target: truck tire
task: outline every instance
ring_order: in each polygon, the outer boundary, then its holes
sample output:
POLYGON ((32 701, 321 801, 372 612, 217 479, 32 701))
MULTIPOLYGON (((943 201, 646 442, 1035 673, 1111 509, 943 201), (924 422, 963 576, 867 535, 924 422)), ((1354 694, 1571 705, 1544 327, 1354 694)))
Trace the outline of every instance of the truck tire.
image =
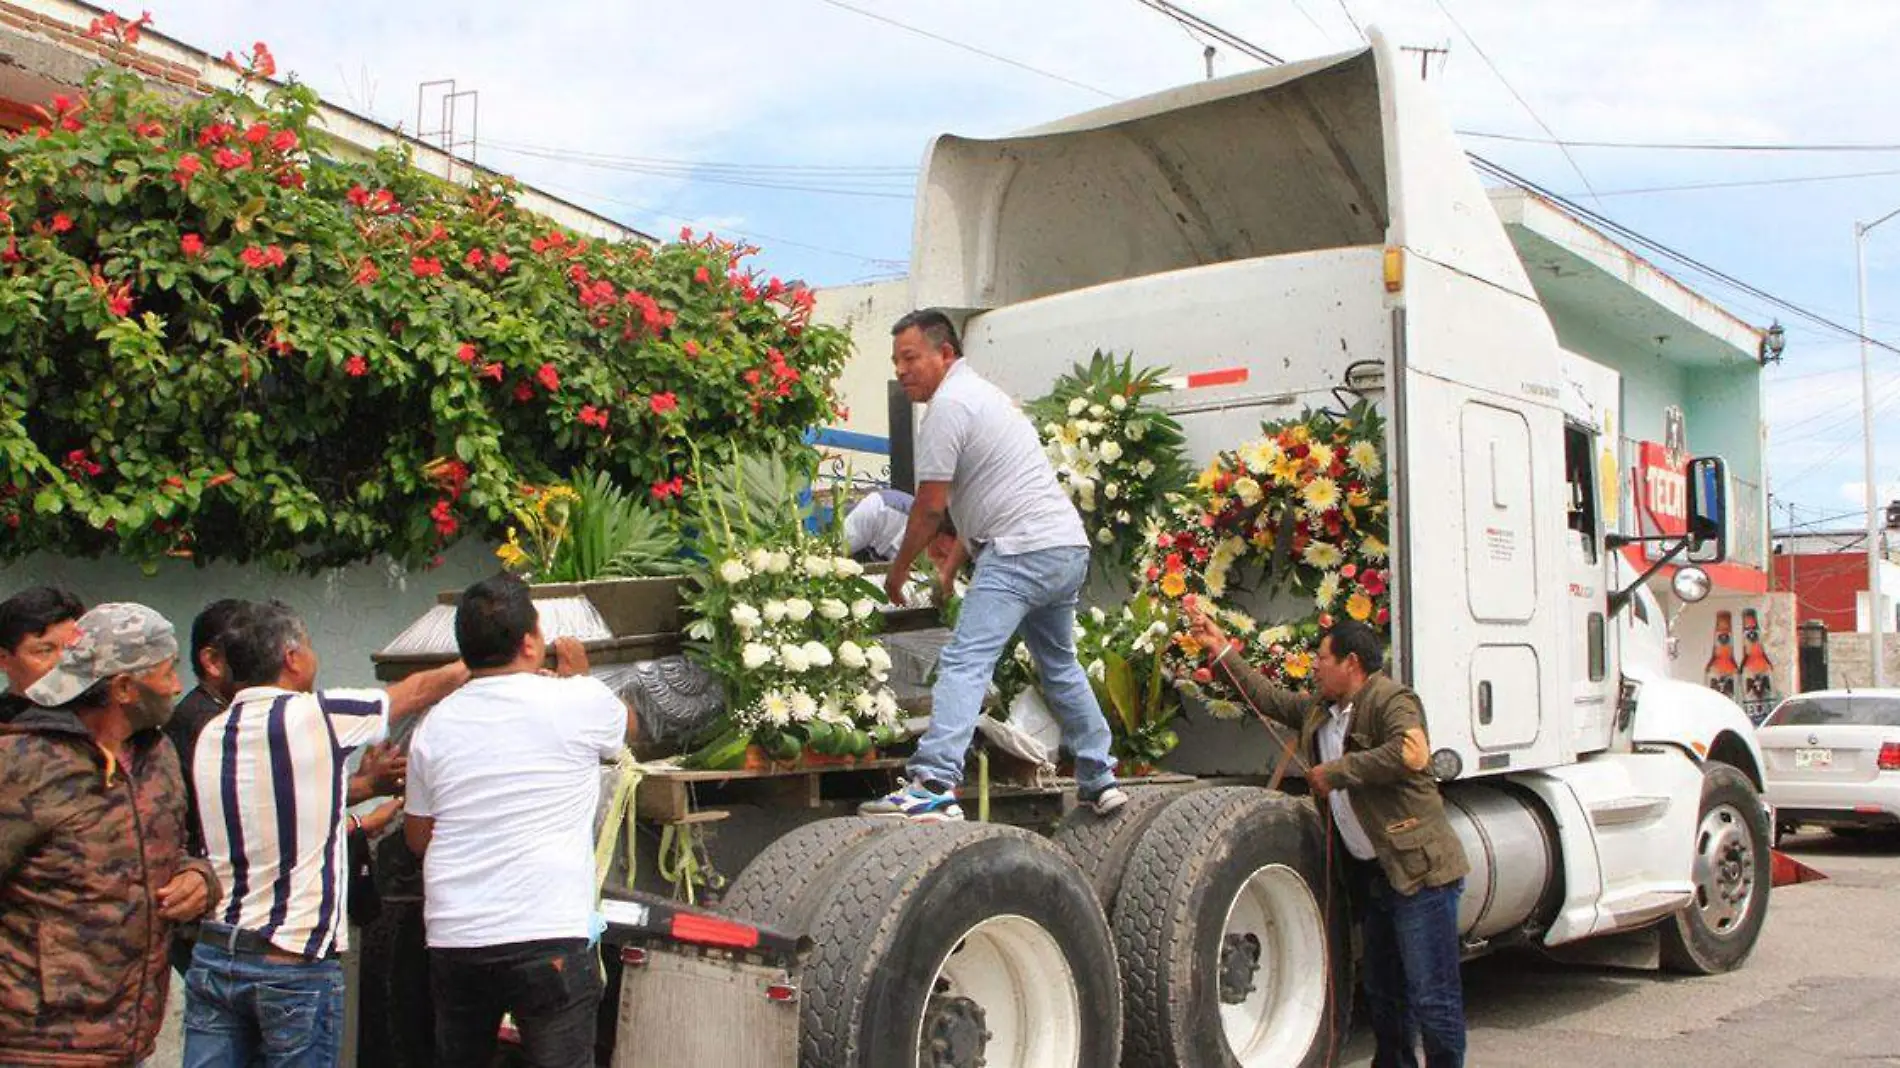
POLYGON ((1033 834, 996 824, 903 825, 866 841, 827 873, 808 930, 816 945, 803 970, 800 1049, 803 1068, 1040 1068, 1051 1065, 1113 1066, 1120 1058, 1120 986, 1107 923, 1086 879, 1054 848, 1033 834))
POLYGON ((840 859, 858 849, 872 837, 894 828, 894 820, 869 817, 847 817, 816 820, 780 837, 760 853, 734 879, 716 908, 786 934, 801 935, 807 933, 811 888, 826 883, 829 871, 840 859))
POLYGON ((1687 974, 1706 975, 1729 971, 1743 963, 1754 948, 1766 916, 1771 884, 1771 831, 1757 793, 1745 774, 1730 765, 1713 761, 1705 767, 1694 850, 1695 902, 1661 924, 1661 958, 1665 968, 1687 974))
POLYGON ((1188 788, 1173 786, 1155 786, 1127 790, 1130 799, 1116 812, 1107 816, 1098 815, 1087 806, 1079 806, 1061 821, 1051 840, 1082 872, 1091 884, 1104 909, 1111 912, 1129 857, 1137 842, 1166 806, 1181 796, 1188 788))
POLYGON ((1226 787, 1191 792, 1167 805, 1131 853, 1113 912, 1113 931, 1123 970, 1126 1065, 1144 1068, 1288 1068, 1332 1063, 1345 1043, 1351 1003, 1348 910, 1343 891, 1330 889, 1336 881, 1317 816, 1309 801, 1258 788, 1226 787))

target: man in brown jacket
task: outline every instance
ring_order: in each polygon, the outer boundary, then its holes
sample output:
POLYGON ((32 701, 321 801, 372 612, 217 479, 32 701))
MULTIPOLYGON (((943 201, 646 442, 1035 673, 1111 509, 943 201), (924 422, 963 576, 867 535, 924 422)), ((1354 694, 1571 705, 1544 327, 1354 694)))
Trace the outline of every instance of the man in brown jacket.
POLYGON ((1328 629, 1321 639, 1314 673, 1318 694, 1299 694, 1274 685, 1246 664, 1211 619, 1190 606, 1195 636, 1207 651, 1210 667, 1233 683, 1256 710, 1298 731, 1298 752, 1307 769, 1306 778, 1331 829, 1328 849, 1343 850, 1352 901, 1361 921, 1363 980, 1376 1042, 1374 1068, 1418 1068, 1416 1049, 1422 1037, 1426 1068, 1458 1068, 1466 1048, 1461 986, 1458 902, 1470 865, 1447 819, 1437 785, 1427 770, 1430 749, 1417 696, 1382 673, 1383 641, 1365 624, 1346 620, 1328 629))
POLYGON ((185 855, 185 791, 176 753, 159 731, 181 687, 176 672, 177 642, 171 625, 149 607, 107 603, 81 616, 78 639, 26 694, 31 706, 0 730, 0 1065, 118 1068, 151 1056, 163 1018, 169 979, 167 951, 172 924, 201 917, 216 902, 216 884, 208 865, 185 855))

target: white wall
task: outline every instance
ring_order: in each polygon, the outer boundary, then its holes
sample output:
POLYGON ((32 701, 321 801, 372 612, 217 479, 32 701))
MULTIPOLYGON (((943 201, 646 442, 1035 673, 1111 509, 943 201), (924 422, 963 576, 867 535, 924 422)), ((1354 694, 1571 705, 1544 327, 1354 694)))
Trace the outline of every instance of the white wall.
MULTIPOLYGON (((1882 561, 1880 577, 1880 601, 1884 608, 1885 632, 1889 634, 1900 633, 1900 624, 1896 623, 1896 613, 1900 608, 1900 565, 1882 561)), ((1870 632, 1872 628, 1869 612, 1870 596, 1869 591, 1861 590, 1856 593, 1856 631, 1863 633, 1870 632)))
POLYGON ((315 577, 290 576, 256 566, 214 565, 200 568, 184 561, 168 561, 149 577, 136 565, 116 558, 89 560, 37 555, 0 570, 0 600, 29 585, 50 584, 70 589, 89 606, 109 601, 132 601, 151 606, 174 624, 185 647, 192 618, 208 603, 223 598, 282 599, 302 614, 321 659, 320 681, 326 685, 365 685, 374 681, 370 656, 433 605, 439 591, 459 589, 498 570, 492 547, 467 538, 445 553, 443 566, 427 572, 407 573, 386 561, 335 570, 315 577))

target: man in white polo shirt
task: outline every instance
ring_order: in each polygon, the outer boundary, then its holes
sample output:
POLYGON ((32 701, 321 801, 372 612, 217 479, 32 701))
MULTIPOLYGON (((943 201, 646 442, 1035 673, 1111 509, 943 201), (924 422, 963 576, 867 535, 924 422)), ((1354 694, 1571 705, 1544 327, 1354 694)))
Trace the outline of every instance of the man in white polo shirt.
POLYGON ((1040 675, 1041 687, 1073 756, 1080 800, 1101 815, 1112 814, 1127 800, 1116 784, 1110 731, 1073 646, 1075 610, 1089 567, 1088 539, 1078 514, 1057 480, 1033 427, 1008 396, 965 364, 955 327, 942 312, 924 309, 905 316, 893 326, 893 362, 900 383, 911 400, 930 404, 918 435, 915 465, 917 488, 902 545, 891 565, 885 588, 895 604, 904 604, 903 587, 912 564, 938 533, 947 510, 960 537, 960 548, 937 565, 946 586, 968 550, 977 563, 952 640, 939 657, 929 728, 909 763, 907 784, 861 807, 863 813, 930 821, 963 819, 955 792, 996 661, 1019 627, 1040 675))
POLYGON ((527 584, 504 573, 470 586, 460 597, 455 620, 456 643, 473 678, 436 708, 418 728, 411 743, 405 833, 409 846, 424 859, 424 914, 435 1006, 436 1064, 485 1066, 493 1058, 499 1021, 508 1012, 519 1029, 527 1062, 537 1068, 582 1068, 593 1064, 596 1013, 602 991, 593 943, 596 890, 593 831, 602 763, 618 755, 634 730, 630 708, 602 683, 588 675, 585 652, 572 637, 556 641, 557 676, 541 673, 547 650, 527 584))

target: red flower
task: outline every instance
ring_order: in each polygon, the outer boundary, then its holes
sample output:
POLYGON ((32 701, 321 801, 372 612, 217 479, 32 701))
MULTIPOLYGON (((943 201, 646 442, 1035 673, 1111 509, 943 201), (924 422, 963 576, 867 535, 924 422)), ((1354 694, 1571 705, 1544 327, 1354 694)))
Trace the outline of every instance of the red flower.
POLYGON ((216 122, 203 129, 196 140, 200 147, 210 147, 224 144, 236 130, 235 126, 222 122, 216 122))
POLYGON ((476 371, 476 378, 484 378, 499 383, 504 378, 504 369, 499 363, 485 362, 476 371))
POLYGON ((284 266, 286 262, 286 255, 280 246, 274 245, 261 247, 254 245, 248 247, 240 254, 242 262, 251 269, 260 269, 284 266))
POLYGON ((534 397, 534 392, 532 384, 526 381, 522 381, 517 384, 514 392, 514 396, 517 402, 526 402, 531 401, 534 397))
POLYGON ((694 232, 692 226, 683 226, 679 232, 679 236, 681 241, 689 242, 693 240, 694 232))
POLYGON ((372 260, 364 259, 357 269, 353 278, 355 284, 361 286, 367 286, 377 281, 380 276, 380 271, 372 260))
POLYGON ((474 363, 478 355, 478 349, 471 343, 463 342, 457 350, 456 358, 466 365, 474 363))
POLYGON ((543 388, 550 392, 558 390, 560 386, 560 379, 555 365, 550 362, 541 365, 536 376, 543 388))
POLYGON ((761 380, 762 374, 760 370, 755 367, 744 372, 742 377, 748 385, 757 386, 761 380))
POLYGON ((420 278, 424 278, 440 276, 444 271, 440 260, 432 257, 413 257, 411 265, 413 273, 420 278))
POLYGON ((504 252, 495 252, 489 256, 489 265, 495 272, 500 273, 506 272, 512 261, 504 252))
POLYGON ((183 234, 180 240, 181 253, 188 258, 196 258, 205 254, 205 246, 201 237, 194 233, 183 234))
POLYGON ((110 291, 108 297, 108 309, 112 315, 122 318, 130 314, 133 309, 133 302, 130 292, 130 283, 124 283, 110 291))
POLYGON ((591 405, 583 405, 578 414, 578 419, 582 424, 603 429, 607 426, 608 418, 606 411, 591 405))
POLYGON ((706 267, 702 266, 695 269, 694 278, 696 282, 703 284, 709 283, 710 279, 710 272, 706 267))
POLYGON ((95 477, 103 472, 103 467, 98 463, 90 459, 86 449, 74 449, 68 454, 64 465, 69 474, 75 477, 95 477))
POLYGON ((134 133, 140 136, 153 139, 162 138, 165 134, 165 127, 156 121, 146 120, 137 124, 132 127, 134 133))
POLYGON ((465 258, 465 266, 470 269, 480 269, 486 261, 483 251, 479 248, 475 248, 470 250, 465 258))
POLYGON ((783 283, 777 276, 769 278, 765 293, 768 299, 777 297, 783 293, 785 288, 783 283))
POLYGON ((284 130, 276 133, 271 139, 270 143, 272 148, 280 153, 289 153, 295 151, 299 146, 299 138, 294 131, 284 130))
POLYGON ((1383 625, 1389 624, 1390 616, 1390 612, 1388 608, 1382 607, 1378 610, 1376 617, 1378 624, 1383 625))
POLYGON ((1385 573, 1381 571, 1368 569, 1363 575, 1360 581, 1361 588, 1370 596, 1376 597, 1385 593, 1387 589, 1387 578, 1385 573))
POLYGON ((351 204, 359 208, 366 208, 369 202, 370 194, 361 184, 353 184, 346 194, 346 200, 351 204))
POLYGON ((1195 670, 1192 675, 1194 681, 1201 684, 1210 684, 1213 680, 1213 675, 1210 669, 1206 667, 1200 667, 1195 670))
POLYGON ((274 58, 263 41, 255 42, 252 58, 252 70, 255 75, 262 78, 272 78, 276 72, 276 66, 274 58))
POLYGON ((244 133, 244 139, 251 144, 261 144, 270 138, 272 132, 268 124, 260 121, 252 124, 244 133))
POLYGON ((252 161, 252 154, 248 148, 237 152, 227 148, 219 148, 214 154, 214 163, 220 168, 227 171, 250 165, 252 161))
POLYGON ((649 405, 652 412, 657 415, 676 410, 678 406, 676 395, 672 392, 656 393, 649 399, 649 405))
POLYGON ((301 171, 290 169, 282 172, 277 176, 276 181, 280 187, 301 189, 305 188, 306 182, 305 175, 301 171))
POLYGON ((1152 582, 1157 581, 1160 575, 1160 569, 1155 566, 1149 566, 1145 572, 1145 577, 1147 581, 1152 582))
POLYGON ((1329 629, 1333 627, 1334 623, 1334 617, 1329 613, 1323 613, 1319 616, 1318 623, 1321 629, 1329 629))
POLYGON ((343 370, 351 377, 362 377, 366 375, 369 369, 366 359, 361 355, 352 355, 344 363, 343 370))
POLYGON ((0 251, 0 263, 12 264, 20 262, 23 258, 18 249, 16 236, 9 234, 6 250, 0 251))
POLYGON ((175 181, 182 187, 188 186, 190 182, 202 169, 202 161, 198 156, 191 154, 182 154, 178 160, 173 175, 175 181))
POLYGON ((696 341, 689 340, 684 344, 683 349, 686 355, 691 358, 697 358, 700 354, 700 348, 696 341))
POLYGON ((51 223, 51 230, 55 233, 63 233, 71 230, 73 226, 71 218, 64 213, 56 213, 53 217, 51 223))
POLYGON ((676 476, 672 479, 656 481, 652 484, 650 491, 653 498, 657 501, 663 501, 682 495, 684 488, 684 481, 683 476, 676 476))
POLYGON ((1349 563, 1343 566, 1340 570, 1341 577, 1348 580, 1356 578, 1358 573, 1357 565, 1349 563))
POLYGON ((446 539, 453 536, 459 528, 459 522, 453 514, 451 501, 445 498, 437 501, 429 513, 439 536, 446 539))

